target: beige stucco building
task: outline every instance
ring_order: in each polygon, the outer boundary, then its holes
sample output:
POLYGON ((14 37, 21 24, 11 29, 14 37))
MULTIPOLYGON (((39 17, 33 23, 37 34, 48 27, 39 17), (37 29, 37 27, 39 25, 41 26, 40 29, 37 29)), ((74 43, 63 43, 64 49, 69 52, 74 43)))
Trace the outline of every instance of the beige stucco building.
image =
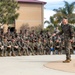
MULTIPOLYGON (((41 25, 43 28, 44 18, 44 4, 46 4, 46 2, 44 2, 36 0, 17 0, 19 4, 19 8, 20 7, 18 11, 17 11, 19 14, 19 16, 15 23, 17 24, 15 24, 15 28, 18 32, 19 31, 21 26, 27 24, 31 27, 36 26, 37 26, 41 25)), ((6 26, 6 28, 7 28, 7 27, 6 26)))

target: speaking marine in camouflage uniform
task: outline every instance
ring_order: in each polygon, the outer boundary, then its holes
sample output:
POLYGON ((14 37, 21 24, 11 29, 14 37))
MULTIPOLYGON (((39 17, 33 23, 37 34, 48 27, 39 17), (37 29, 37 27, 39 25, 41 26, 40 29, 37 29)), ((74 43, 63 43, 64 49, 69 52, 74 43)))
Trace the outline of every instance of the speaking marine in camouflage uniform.
POLYGON ((66 60, 62 62, 65 63, 69 63, 71 60, 71 56, 70 49, 72 40, 74 33, 72 28, 68 23, 68 19, 67 18, 63 18, 61 27, 61 31, 59 33, 55 34, 53 34, 53 36, 58 35, 59 35, 63 34, 64 36, 64 40, 65 48, 66 56, 66 60))

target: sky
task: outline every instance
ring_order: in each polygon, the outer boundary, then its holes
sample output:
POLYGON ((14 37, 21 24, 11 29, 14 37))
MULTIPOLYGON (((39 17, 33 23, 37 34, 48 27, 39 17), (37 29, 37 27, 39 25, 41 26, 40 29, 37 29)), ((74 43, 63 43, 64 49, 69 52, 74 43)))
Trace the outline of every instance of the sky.
MULTIPOLYGON (((66 1, 70 3, 75 2, 75 0, 41 0, 39 1, 44 1, 48 3, 45 5, 44 6, 44 21, 47 20, 49 20, 49 17, 53 15, 54 14, 56 13, 52 10, 54 9, 58 9, 59 7, 63 7, 64 5, 64 1, 66 1)), ((44 27, 47 27, 48 25, 46 23, 44 27)))

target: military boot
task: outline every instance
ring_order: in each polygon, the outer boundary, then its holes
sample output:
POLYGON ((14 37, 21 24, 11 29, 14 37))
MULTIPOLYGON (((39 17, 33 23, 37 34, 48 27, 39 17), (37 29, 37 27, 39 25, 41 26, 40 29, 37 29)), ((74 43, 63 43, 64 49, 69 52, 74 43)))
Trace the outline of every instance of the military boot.
POLYGON ((67 60, 63 61, 63 63, 70 63, 71 59, 65 59, 67 60))
POLYGON ((21 53, 19 52, 18 56, 21 56, 21 53))
POLYGON ((5 58, 7 55, 5 52, 4 54, 5 58))
POLYGON ((14 52, 13 51, 12 56, 16 56, 14 52))
POLYGON ((1 54, 1 57, 3 57, 3 54, 1 54))
POLYGON ((70 58, 68 59, 71 61, 72 61, 70 58))
POLYGON ((11 56, 11 52, 7 54, 9 55, 7 56, 11 56))

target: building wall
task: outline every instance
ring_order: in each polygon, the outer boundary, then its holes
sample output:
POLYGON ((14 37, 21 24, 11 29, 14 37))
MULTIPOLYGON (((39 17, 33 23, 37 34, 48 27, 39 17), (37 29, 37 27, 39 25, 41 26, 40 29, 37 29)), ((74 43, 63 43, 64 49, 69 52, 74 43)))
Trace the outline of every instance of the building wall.
POLYGON ((21 26, 27 24, 31 27, 41 25, 43 26, 43 18, 44 20, 43 15, 43 5, 41 4, 31 4, 23 3, 19 3, 20 8, 18 12, 19 12, 19 16, 17 20, 16 19, 16 24, 15 28, 19 31, 21 26))

